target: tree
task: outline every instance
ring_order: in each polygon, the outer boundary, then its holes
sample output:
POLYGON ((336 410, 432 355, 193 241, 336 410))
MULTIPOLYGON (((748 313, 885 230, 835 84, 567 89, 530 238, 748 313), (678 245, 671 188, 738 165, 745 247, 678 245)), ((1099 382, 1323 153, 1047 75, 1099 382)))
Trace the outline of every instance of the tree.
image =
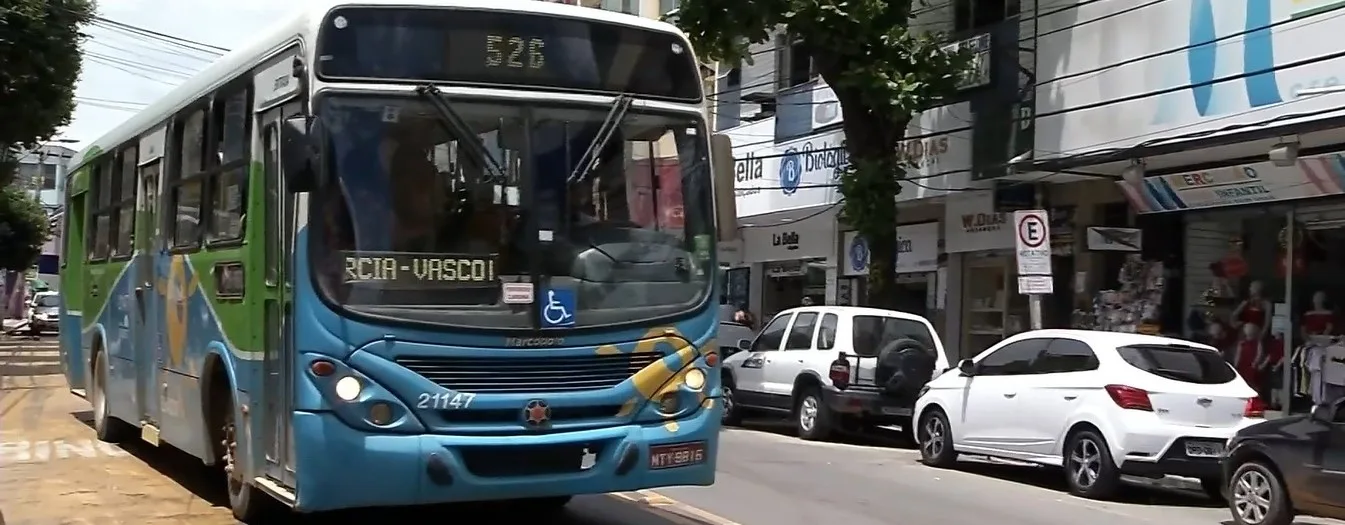
POLYGON ((870 243, 869 303, 878 306, 893 307, 897 238, 896 198, 906 165, 901 147, 908 124, 917 112, 937 105, 939 100, 955 92, 971 57, 943 49, 947 42, 937 33, 916 30, 910 23, 914 0, 682 0, 675 22, 689 37, 703 60, 733 63, 752 60, 746 51, 749 43, 766 41, 780 27, 805 49, 816 70, 836 94, 844 116, 844 128, 850 165, 839 173, 843 217, 870 243))
POLYGON ((32 195, 15 186, 0 188, 0 270, 25 271, 36 263, 41 253, 42 246, 49 238, 49 220, 39 201, 32 195))
POLYGON ((17 164, 16 151, 32 148, 53 135, 61 127, 69 123, 74 107, 74 89, 81 70, 80 42, 85 36, 80 29, 94 17, 94 4, 88 0, 7 0, 0 5, 0 127, 0 187, 6 186, 12 181, 17 164))

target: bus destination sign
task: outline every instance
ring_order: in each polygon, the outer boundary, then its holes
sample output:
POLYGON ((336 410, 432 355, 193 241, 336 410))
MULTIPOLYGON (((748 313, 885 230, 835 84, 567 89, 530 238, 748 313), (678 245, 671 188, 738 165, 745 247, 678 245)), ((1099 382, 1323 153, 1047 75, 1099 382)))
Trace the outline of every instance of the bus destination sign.
POLYGON ((345 278, 346 283, 379 283, 412 286, 430 286, 439 287, 492 285, 498 282, 496 271, 496 254, 481 255, 441 253, 348 251, 344 254, 345 278))

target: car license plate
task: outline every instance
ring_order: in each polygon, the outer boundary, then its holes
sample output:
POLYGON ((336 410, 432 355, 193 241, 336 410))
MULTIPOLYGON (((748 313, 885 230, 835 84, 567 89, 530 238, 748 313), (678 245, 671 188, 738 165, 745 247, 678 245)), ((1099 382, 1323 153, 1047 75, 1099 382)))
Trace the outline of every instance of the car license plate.
POLYGON ((1186 455, 1190 457, 1218 457, 1222 455, 1224 451, 1224 444, 1220 442, 1208 441, 1187 441, 1185 444, 1186 455))
POLYGON ((705 442, 696 442, 682 443, 654 446, 650 447, 649 468, 653 470, 673 468, 699 464, 705 462, 705 442))

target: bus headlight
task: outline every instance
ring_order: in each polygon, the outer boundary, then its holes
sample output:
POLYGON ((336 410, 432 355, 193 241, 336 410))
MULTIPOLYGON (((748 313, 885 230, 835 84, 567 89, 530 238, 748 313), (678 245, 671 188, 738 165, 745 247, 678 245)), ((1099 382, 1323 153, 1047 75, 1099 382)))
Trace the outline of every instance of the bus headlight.
POLYGON ((693 368, 687 372, 684 378, 685 385, 692 390, 699 391, 705 386, 705 373, 698 368, 693 368))
POLYGON ((363 388, 359 379, 351 376, 346 376, 337 381, 334 388, 335 394, 341 399, 348 402, 356 400, 362 392, 363 388))

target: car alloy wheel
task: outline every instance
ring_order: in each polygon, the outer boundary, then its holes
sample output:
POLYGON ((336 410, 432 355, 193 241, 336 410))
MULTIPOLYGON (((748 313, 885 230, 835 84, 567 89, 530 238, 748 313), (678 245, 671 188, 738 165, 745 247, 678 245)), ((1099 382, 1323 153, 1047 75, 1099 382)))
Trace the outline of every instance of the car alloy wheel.
POLYGON ((1242 521, 1249 524, 1259 524, 1264 522, 1271 511, 1272 501, 1275 496, 1269 480, 1261 471, 1253 469, 1246 469, 1237 478, 1232 485, 1231 490, 1232 507, 1242 521))
POLYGON ((946 428, 942 419, 938 417, 928 417, 925 422, 924 429, 924 441, 920 443, 920 447, 926 458, 941 458, 944 452, 946 428))
POLYGON ((1100 475, 1102 466, 1102 458, 1099 445, 1091 439, 1084 438, 1076 441, 1069 458, 1069 472, 1076 485, 1084 490, 1092 487, 1097 481, 1100 475))

